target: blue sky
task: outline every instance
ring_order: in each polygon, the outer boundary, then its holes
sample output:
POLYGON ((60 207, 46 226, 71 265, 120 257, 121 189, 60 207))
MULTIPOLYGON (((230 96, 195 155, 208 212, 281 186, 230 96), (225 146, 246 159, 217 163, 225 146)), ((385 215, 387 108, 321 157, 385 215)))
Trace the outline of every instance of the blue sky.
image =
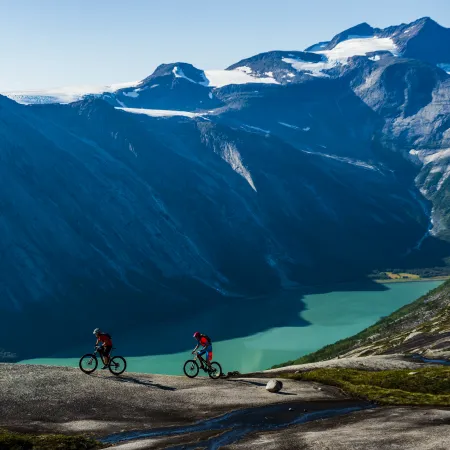
POLYGON ((430 16, 446 27, 450 27, 450 0, 208 0, 0 0, 0 91, 54 87, 69 85, 100 84, 138 80, 150 74, 159 63, 185 61, 204 69, 223 68, 243 58, 268 50, 300 50, 317 41, 330 39, 333 35, 358 23, 366 21, 375 26, 380 27, 412 21, 423 16, 430 16))

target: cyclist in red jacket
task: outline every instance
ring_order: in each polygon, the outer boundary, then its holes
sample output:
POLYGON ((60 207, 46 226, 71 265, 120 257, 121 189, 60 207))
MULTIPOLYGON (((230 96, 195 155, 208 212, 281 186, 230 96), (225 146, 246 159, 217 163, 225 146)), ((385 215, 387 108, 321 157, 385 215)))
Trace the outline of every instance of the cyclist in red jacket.
POLYGON ((197 345, 193 351, 193 355, 201 345, 204 348, 196 354, 201 358, 202 355, 206 354, 206 362, 209 368, 211 368, 211 363, 213 355, 212 344, 211 340, 208 336, 197 331, 197 332, 194 333, 193 337, 198 341, 197 345))
POLYGON ((113 346, 112 340, 111 336, 107 333, 103 333, 99 328, 96 328, 93 333, 97 337, 96 346, 102 343, 99 348, 99 352, 102 358, 104 365, 101 369, 105 369, 108 367, 110 358, 109 356, 113 346))

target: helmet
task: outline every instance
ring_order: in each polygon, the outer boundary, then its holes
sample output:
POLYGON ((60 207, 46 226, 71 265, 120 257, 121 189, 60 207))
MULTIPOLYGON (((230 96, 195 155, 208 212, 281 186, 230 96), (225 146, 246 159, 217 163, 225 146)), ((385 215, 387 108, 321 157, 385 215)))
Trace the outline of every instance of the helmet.
POLYGON ((93 334, 96 335, 100 333, 101 332, 99 328, 95 328, 97 329, 94 329, 93 334))
POLYGON ((193 336, 193 337, 197 339, 199 336, 200 338, 200 332, 196 331, 193 336))

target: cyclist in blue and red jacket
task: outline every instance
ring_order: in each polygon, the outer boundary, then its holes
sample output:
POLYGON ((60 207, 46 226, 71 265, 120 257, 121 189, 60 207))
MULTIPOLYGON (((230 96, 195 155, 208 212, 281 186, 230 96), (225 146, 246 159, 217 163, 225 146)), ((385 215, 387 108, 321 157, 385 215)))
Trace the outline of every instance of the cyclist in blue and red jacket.
POLYGON ((193 336, 197 341, 197 345, 191 353, 195 354, 200 346, 204 347, 197 353, 199 357, 206 354, 206 362, 209 368, 211 367, 211 363, 213 355, 212 344, 211 340, 208 336, 197 331, 193 336))

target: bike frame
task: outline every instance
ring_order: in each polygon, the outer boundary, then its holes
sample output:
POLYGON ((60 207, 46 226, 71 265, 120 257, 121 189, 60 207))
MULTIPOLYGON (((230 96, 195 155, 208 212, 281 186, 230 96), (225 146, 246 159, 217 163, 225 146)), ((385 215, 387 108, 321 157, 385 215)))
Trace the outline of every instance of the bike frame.
POLYGON ((201 369, 206 372, 208 368, 208 366, 206 362, 201 355, 199 355, 196 353, 194 357, 194 361, 198 360, 196 359, 200 360, 201 365, 201 369))
MULTIPOLYGON (((103 356, 101 352, 99 351, 101 347, 97 346, 95 348, 94 355, 97 353, 104 365, 105 365, 109 366, 112 359, 112 354, 115 349, 114 346, 111 350, 108 356, 109 356, 109 360, 108 364, 106 364, 103 358, 103 356)), ((90 361, 91 362, 92 358, 90 361)))

